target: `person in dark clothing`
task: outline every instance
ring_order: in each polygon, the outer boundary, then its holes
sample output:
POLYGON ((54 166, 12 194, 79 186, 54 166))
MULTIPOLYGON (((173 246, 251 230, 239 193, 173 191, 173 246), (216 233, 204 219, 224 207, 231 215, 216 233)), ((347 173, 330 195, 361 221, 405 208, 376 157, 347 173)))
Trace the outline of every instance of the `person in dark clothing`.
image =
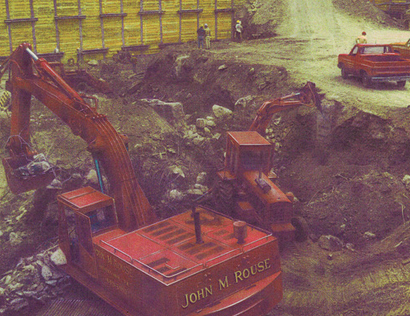
POLYGON ((203 27, 204 26, 199 26, 201 27, 197 30, 198 40, 198 48, 204 48, 204 40, 206 33, 203 27))

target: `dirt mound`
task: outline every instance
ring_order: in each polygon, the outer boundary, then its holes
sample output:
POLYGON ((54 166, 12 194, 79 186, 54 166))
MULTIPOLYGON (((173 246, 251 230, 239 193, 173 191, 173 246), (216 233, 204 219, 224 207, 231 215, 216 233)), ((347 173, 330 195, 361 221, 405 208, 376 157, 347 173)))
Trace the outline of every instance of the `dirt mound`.
POLYGON ((276 95, 286 87, 288 76, 286 68, 274 66, 265 66, 258 64, 245 64, 232 59, 222 59, 207 51, 194 49, 190 49, 186 47, 179 49, 171 48, 163 51, 154 58, 148 65, 143 84, 137 94, 138 98, 157 98, 163 100, 183 102, 186 113, 198 112, 203 113, 209 112, 211 107, 216 104, 232 109, 237 100, 247 95, 259 96, 263 99, 263 95, 276 95))
POLYGON ((336 7, 341 9, 349 14, 359 17, 364 18, 368 21, 383 24, 387 26, 399 27, 402 25, 398 21, 389 15, 378 8, 369 1, 365 0, 354 0, 350 1, 338 0, 333 0, 333 3, 336 7))
POLYGON ((325 144, 318 143, 315 125, 317 117, 296 115, 293 127, 298 133, 290 133, 284 140, 283 153, 277 164, 280 174, 280 183, 289 190, 293 191, 299 201, 295 209, 307 219, 314 235, 328 234, 340 237, 346 242, 353 243, 358 246, 368 243, 370 232, 379 240, 384 238, 401 224, 409 219, 408 209, 410 205, 408 190, 402 180, 407 173, 407 161, 409 141, 404 131, 399 128, 393 128, 390 121, 362 112, 333 130, 325 144))

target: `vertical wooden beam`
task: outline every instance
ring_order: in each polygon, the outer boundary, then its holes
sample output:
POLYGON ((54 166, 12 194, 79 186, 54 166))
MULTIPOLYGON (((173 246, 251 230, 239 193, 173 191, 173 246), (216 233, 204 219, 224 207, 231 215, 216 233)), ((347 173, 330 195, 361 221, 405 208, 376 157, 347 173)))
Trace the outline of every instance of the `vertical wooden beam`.
POLYGON ((102 40, 102 48, 105 48, 105 43, 104 28, 104 24, 103 17, 101 15, 103 14, 102 5, 102 0, 99 0, 99 4, 100 20, 100 24, 102 40))
MULTIPOLYGON (((198 11, 197 13, 197 29, 199 29, 199 17, 200 13, 198 11)), ((199 0, 197 0, 197 9, 199 9, 199 0)))
MULTIPOLYGON (((8 23, 8 31, 9 43, 10 53, 14 52, 13 51, 12 40, 11 26, 11 23, 8 23)), ((11 19, 10 15, 9 4, 8 0, 5 0, 6 9, 7 19, 9 20, 11 19)))
MULTIPOLYGON (((80 44, 80 51, 84 50, 83 49, 83 43, 82 26, 82 19, 79 19, 79 28, 80 44)), ((81 5, 81 0, 78 0, 78 13, 80 17, 82 12, 81 5)))
POLYGON ((124 14, 123 16, 124 11, 123 0, 120 0, 120 5, 121 21, 121 26, 122 42, 122 46, 126 45, 125 44, 125 31, 124 18, 124 14))
MULTIPOLYGON (((60 46, 60 36, 58 24, 58 20, 56 18, 55 20, 56 37, 56 39, 57 47, 59 51, 61 51, 60 46)), ((55 17, 57 17, 57 0, 53 0, 54 4, 54 9, 55 17)))
POLYGON ((32 30, 33 46, 34 52, 37 53, 36 40, 35 28, 35 24, 34 17, 35 19, 34 13, 33 0, 30 0, 30 15, 32 20, 31 25, 32 23, 32 30))
MULTIPOLYGON (((141 45, 143 45, 143 14, 140 14, 140 35, 141 45)), ((140 0, 140 11, 143 12, 143 0, 140 0)))
MULTIPOLYGON (((181 43, 182 39, 182 13, 180 13, 179 16, 179 38, 178 42, 181 43)), ((182 0, 179 0, 179 4, 180 12, 183 12, 181 11, 182 9, 182 0)))
POLYGON ((214 10, 215 18, 215 40, 218 40, 218 10, 217 12, 218 6, 218 0, 215 0, 215 12, 214 10))
POLYGON ((231 0, 231 11, 232 9, 231 14, 231 39, 232 39, 235 33, 234 32, 234 26, 235 20, 234 22, 235 14, 234 7, 235 3, 234 5, 234 0, 231 0))
POLYGON ((163 36, 162 19, 162 13, 161 15, 162 9, 162 2, 163 1, 159 0, 159 10, 160 14, 159 14, 160 30, 160 44, 164 43, 163 42, 163 36))

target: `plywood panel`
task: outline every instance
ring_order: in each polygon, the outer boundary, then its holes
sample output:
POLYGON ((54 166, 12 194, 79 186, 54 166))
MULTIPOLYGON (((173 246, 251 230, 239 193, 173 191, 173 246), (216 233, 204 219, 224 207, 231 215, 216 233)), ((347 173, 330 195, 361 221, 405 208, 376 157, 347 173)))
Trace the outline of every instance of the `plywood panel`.
POLYGON ((162 17, 163 43, 177 43, 179 40, 179 14, 177 13, 179 9, 179 1, 162 1, 162 9, 166 12, 162 17))
POLYGON ((11 29, 12 39, 13 49, 17 48, 21 43, 26 42, 33 43, 32 38, 33 40, 32 33, 31 22, 25 22, 21 23, 17 23, 11 24, 11 29))
POLYGON ((86 19, 82 19, 83 50, 87 50, 99 48, 102 48, 102 38, 100 18, 99 16, 100 12, 99 0, 82 0, 82 9, 81 13, 86 16, 86 19))
POLYGON ((160 41, 160 30, 159 15, 146 15, 144 16, 143 17, 143 26, 144 30, 143 34, 144 40, 144 44, 149 45, 154 45, 159 43, 160 41))
POLYGON ((182 42, 186 42, 194 40, 196 41, 197 39, 197 34, 196 32, 198 28, 197 25, 197 14, 195 13, 185 13, 182 20, 181 27, 181 40, 182 42))
MULTIPOLYGON (((157 0, 142 0, 143 2, 143 9, 144 11, 155 10, 159 10, 159 1, 157 0)), ((164 0, 163 1, 164 3, 164 0)))
MULTIPOLYGON (((67 16, 78 15, 79 10, 78 9, 78 3, 77 1, 69 0, 57 0, 56 6, 57 8, 57 15, 60 16, 67 16)), ((53 5, 53 2, 50 0, 50 4, 48 5, 53 5)))
POLYGON ((104 28, 105 46, 109 48, 110 50, 111 51, 116 52, 116 51, 121 49, 122 43, 122 34, 121 19, 120 17, 116 17, 114 18, 105 18, 104 21, 104 28))
POLYGON ((13 19, 30 18, 31 16, 30 8, 29 3, 28 1, 23 1, 19 0, 21 1, 9 1, 9 6, 10 18, 13 19))
POLYGON ((39 19, 35 24, 36 46, 38 53, 52 53, 57 46, 56 37, 56 33, 54 17, 54 11, 53 2, 49 0, 37 0, 33 2, 34 17, 39 19))
POLYGON ((218 12, 218 39, 227 39, 231 38, 231 32, 232 18, 231 13, 220 12, 219 14, 218 12))
POLYGON ((79 24, 79 20, 60 20, 58 24, 60 36, 60 50, 65 53, 65 60, 72 58, 77 58, 77 51, 80 47, 79 24))
POLYGON ((182 3, 182 9, 185 10, 192 10, 197 9, 197 0, 183 0, 182 3))
POLYGON ((124 34, 125 46, 141 45, 140 26, 140 18, 138 14, 140 8, 139 1, 133 0, 124 0, 123 2, 124 12, 128 14, 124 19, 124 34))

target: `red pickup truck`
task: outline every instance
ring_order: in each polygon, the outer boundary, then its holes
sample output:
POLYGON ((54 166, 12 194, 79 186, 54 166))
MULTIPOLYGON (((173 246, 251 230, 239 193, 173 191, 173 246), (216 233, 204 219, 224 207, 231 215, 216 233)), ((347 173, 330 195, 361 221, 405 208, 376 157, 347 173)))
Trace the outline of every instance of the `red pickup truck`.
POLYGON ((406 60, 398 53, 394 52, 392 46, 387 44, 356 44, 349 54, 340 54, 338 57, 338 66, 341 70, 342 77, 345 79, 350 75, 361 78, 362 82, 365 87, 369 87, 373 82, 379 82, 396 81, 399 87, 405 87, 406 81, 410 79, 410 60, 406 60))

